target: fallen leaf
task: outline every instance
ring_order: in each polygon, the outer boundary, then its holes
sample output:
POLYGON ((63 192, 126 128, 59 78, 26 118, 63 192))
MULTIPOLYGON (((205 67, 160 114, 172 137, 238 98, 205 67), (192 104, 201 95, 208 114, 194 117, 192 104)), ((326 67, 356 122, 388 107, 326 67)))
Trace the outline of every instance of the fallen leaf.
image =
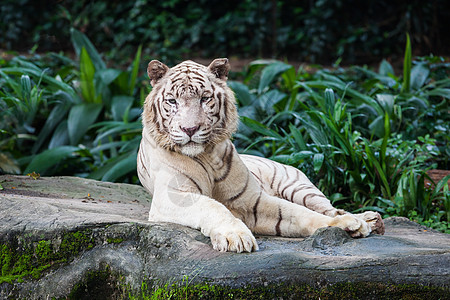
POLYGON ((28 173, 27 176, 31 177, 32 179, 36 180, 40 178, 40 174, 33 171, 32 173, 28 173))

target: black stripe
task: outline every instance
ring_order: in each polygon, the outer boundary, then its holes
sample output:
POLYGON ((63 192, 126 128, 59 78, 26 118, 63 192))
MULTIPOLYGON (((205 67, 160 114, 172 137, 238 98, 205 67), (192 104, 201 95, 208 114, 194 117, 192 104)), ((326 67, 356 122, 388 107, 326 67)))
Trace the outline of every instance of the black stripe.
POLYGON ((276 191, 278 195, 281 195, 279 191, 280 191, 280 187, 281 187, 282 180, 280 179, 278 184, 277 187, 276 191))
POLYGON ((202 161, 196 157, 193 160, 199 164, 204 170, 207 175, 208 175, 208 178, 211 182, 211 179, 209 175, 210 175, 210 173, 206 168, 202 161))
POLYGON ((197 189, 200 193, 201 194, 203 194, 203 191, 199 185, 192 177, 176 168, 176 167, 170 165, 165 162, 161 162, 163 163, 169 167, 175 170, 180 173, 188 179, 195 185, 197 189))
MULTIPOLYGON (((285 186, 281 192, 279 194, 281 197, 287 200, 289 200, 287 196, 285 195, 284 194, 287 189, 291 187, 295 184, 297 183, 297 181, 293 181, 291 182, 285 186)), ((290 201, 292 202, 292 198, 290 201)))
POLYGON ((161 120, 157 122, 158 128, 159 131, 161 132, 163 130, 164 126, 164 118, 161 112, 160 103, 160 102, 157 103, 160 105, 155 105, 157 109, 158 113, 158 114, 161 118, 161 120))
POLYGON ((253 208, 254 222, 255 222, 254 226, 256 227, 258 217, 257 216, 257 208, 259 204, 262 193, 262 189, 261 189, 258 197, 253 208))
POLYGON ((268 164, 265 160, 265 159, 262 158, 257 156, 250 155, 250 156, 245 157, 248 158, 252 159, 257 162, 261 163, 268 167, 270 169, 275 168, 274 164, 273 162, 269 160, 272 164, 268 164))
POLYGON ((203 75, 199 72, 197 72, 195 71, 200 69, 193 69, 193 71, 191 71, 191 73, 197 75, 201 77, 203 75))
POLYGON ((275 178, 277 174, 277 168, 274 167, 274 171, 272 172, 274 172, 270 186, 271 189, 273 189, 273 185, 275 180, 275 178))
POLYGON ((262 182, 261 178, 254 173, 255 172, 250 171, 255 178, 261 183, 262 183, 262 182))
POLYGON ((215 178, 214 180, 216 183, 224 180, 227 178, 230 172, 232 165, 232 160, 234 153, 232 146, 231 148, 229 143, 228 145, 227 143, 227 147, 226 149, 223 158, 222 156, 222 161, 225 160, 226 168, 226 170, 224 174, 219 178, 215 178), (230 149, 230 151, 227 150, 230 149), (227 154, 228 151, 228 156, 227 154), (226 155, 226 159, 225 157, 226 155))
POLYGON ((280 227, 282 219, 282 214, 281 207, 279 207, 279 218, 278 222, 275 227, 276 232, 276 236, 281 236, 281 231, 280 227))
POLYGON ((309 199, 307 198, 317 197, 326 198, 325 196, 318 194, 312 193, 310 193, 306 195, 303 198, 303 204, 306 208, 307 207, 306 202, 309 199))
POLYGON ((250 176, 247 172, 247 179, 245 185, 239 193, 232 197, 227 200, 229 202, 234 201, 243 195, 243 194, 247 189, 249 180, 249 176, 250 176))
POLYGON ((197 80, 199 82, 203 82, 204 80, 204 78, 196 76, 190 76, 188 77, 192 80, 197 80))
POLYGON ((178 81, 184 79, 181 77, 177 77, 175 78, 174 78, 171 80, 173 85, 175 83, 178 81))
POLYGON ((306 184, 302 184, 298 186, 292 191, 289 201, 294 202, 294 197, 297 192, 301 191, 301 190, 314 188, 313 186, 306 184))
MULTIPOLYGON (((141 155, 142 157, 142 150, 141 152, 140 150, 139 155, 137 159, 139 160, 137 161, 141 163, 140 164, 147 174, 148 174, 148 172, 145 165, 142 160, 141 155)), ((138 169, 138 172, 142 175, 144 174, 141 169, 138 169)), ((143 175, 142 177, 144 177, 143 175)))

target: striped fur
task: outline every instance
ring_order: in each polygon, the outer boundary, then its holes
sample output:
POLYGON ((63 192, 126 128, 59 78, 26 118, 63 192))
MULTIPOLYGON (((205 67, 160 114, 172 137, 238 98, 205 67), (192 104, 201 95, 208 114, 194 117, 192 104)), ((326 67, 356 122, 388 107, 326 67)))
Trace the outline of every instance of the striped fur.
POLYGON ((238 121, 234 96, 226 83, 229 66, 227 59, 217 59, 206 67, 188 60, 170 69, 158 61, 149 62, 148 72, 153 88, 144 103, 142 139, 138 156, 138 173, 141 183, 154 196, 148 220, 159 222, 172 222, 200 229, 202 233, 210 237, 214 248, 220 251, 250 252, 259 249, 253 233, 259 234, 298 237, 311 235, 318 228, 328 226, 339 226, 355 237, 365 237, 372 231, 383 233, 383 223, 378 213, 370 212, 355 216, 334 208, 326 197, 299 170, 259 157, 238 154, 230 140, 231 134, 236 130, 238 121))

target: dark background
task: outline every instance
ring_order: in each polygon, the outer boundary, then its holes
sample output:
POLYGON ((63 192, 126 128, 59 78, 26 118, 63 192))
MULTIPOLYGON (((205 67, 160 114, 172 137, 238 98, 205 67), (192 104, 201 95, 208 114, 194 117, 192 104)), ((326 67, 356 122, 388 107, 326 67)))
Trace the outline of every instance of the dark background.
POLYGON ((425 1, 379 0, 354 1, 348 0, 313 0, 248 1, 198 0, 194 1, 178 0, 159 1, 145 0, 126 1, 32 0, 7 0, 0 3, 0 48, 4 50, 27 51, 31 49, 38 52, 53 51, 72 51, 69 28, 74 27, 86 34, 98 49, 114 60, 122 60, 133 55, 138 45, 142 44, 146 55, 170 62, 190 57, 223 57, 246 58, 269 57, 326 64, 338 61, 349 64, 377 63, 384 57, 396 62, 403 57, 406 33, 410 34, 414 56, 437 55, 448 56, 450 52, 450 39, 447 22, 450 18, 450 1, 444 0, 425 1))

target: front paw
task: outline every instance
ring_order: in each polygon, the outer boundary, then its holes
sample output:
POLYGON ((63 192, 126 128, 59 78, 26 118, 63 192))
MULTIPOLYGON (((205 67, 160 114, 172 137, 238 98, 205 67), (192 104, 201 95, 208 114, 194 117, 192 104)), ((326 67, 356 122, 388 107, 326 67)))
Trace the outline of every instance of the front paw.
POLYGON ((258 245, 253 235, 249 229, 242 223, 237 223, 233 226, 222 226, 213 230, 212 231, 210 236, 212 244, 214 249, 223 252, 227 251, 240 253, 246 251, 244 252, 249 252, 258 250, 258 245))
POLYGON ((381 216, 378 212, 371 211, 367 211, 359 214, 355 214, 355 216, 363 220, 368 223, 369 227, 371 228, 371 232, 383 235, 385 231, 384 223, 381 216))
POLYGON ((371 230, 368 224, 364 221, 350 214, 344 215, 339 215, 333 218, 329 225, 338 227, 348 232, 353 238, 364 237, 368 236, 370 234, 371 230))

